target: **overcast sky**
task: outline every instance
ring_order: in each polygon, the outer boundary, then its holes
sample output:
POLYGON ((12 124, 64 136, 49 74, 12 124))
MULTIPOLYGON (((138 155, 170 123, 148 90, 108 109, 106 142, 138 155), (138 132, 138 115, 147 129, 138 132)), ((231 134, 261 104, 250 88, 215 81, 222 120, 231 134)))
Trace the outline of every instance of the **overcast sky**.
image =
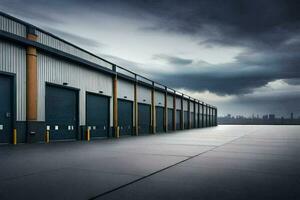
POLYGON ((136 0, 117 1, 111 0, 106 1, 86 0, 50 0, 41 1, 27 0, 1 0, 0 5, 1 11, 8 13, 40 27, 107 59, 113 61, 117 64, 140 73, 209 103, 218 106, 220 116, 229 113, 236 115, 241 114, 248 116, 272 113, 281 116, 289 116, 292 111, 296 116, 300 116, 300 13, 300 1, 278 0, 197 0, 193 1, 185 0, 148 1, 136 0))

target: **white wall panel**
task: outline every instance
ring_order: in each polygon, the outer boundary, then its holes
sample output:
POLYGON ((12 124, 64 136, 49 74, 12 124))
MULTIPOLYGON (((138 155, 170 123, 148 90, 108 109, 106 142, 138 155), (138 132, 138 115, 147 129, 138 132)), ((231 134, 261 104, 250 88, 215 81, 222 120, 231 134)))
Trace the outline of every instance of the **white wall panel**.
POLYGON ((188 101, 184 99, 183 102, 183 109, 184 111, 188 111, 188 101))
POLYGON ((73 55, 89 61, 107 68, 112 69, 112 65, 96 57, 69 44, 55 38, 43 32, 37 30, 36 33, 38 37, 36 41, 47 46, 57 49, 66 53, 71 54, 73 55))
POLYGON ((161 92, 155 91, 155 105, 158 106, 164 107, 165 105, 165 94, 161 92))
MULTIPOLYGON (((68 86, 80 89, 79 100, 79 119, 80 125, 85 125, 86 109, 85 103, 86 97, 86 91, 90 92, 99 93, 101 90, 103 95, 112 96, 112 79, 111 77, 75 64, 43 54, 43 53, 38 52, 37 63, 38 61, 38 120, 43 121, 45 120, 45 88, 46 82, 62 85, 64 82, 68 83, 68 86)), ((112 126, 112 115, 110 115, 111 120, 110 121, 112 126)), ((112 98, 110 102, 112 106, 112 98)))
POLYGON ((9 32, 10 33, 23 37, 26 37, 26 26, 20 23, 14 21, 10 19, 0 15, 0 30, 9 32))
POLYGON ((174 105, 173 107, 174 101, 173 100, 174 96, 173 95, 169 95, 168 93, 167 98, 167 107, 170 108, 174 109, 174 105))
POLYGON ((137 99, 138 103, 152 104, 151 103, 151 89, 138 85, 137 88, 137 99))
POLYGON ((119 99, 123 99, 127 100, 134 101, 134 83, 131 83, 127 81, 120 79, 118 79, 118 97, 119 99))
POLYGON ((177 110, 181 110, 181 98, 178 98, 177 96, 176 101, 176 108, 177 110))
POLYGON ((17 113, 16 120, 19 121, 25 121, 26 119, 26 52, 25 48, 16 45, 11 43, 0 40, 0 71, 7 72, 15 74, 16 78, 16 115, 17 113))

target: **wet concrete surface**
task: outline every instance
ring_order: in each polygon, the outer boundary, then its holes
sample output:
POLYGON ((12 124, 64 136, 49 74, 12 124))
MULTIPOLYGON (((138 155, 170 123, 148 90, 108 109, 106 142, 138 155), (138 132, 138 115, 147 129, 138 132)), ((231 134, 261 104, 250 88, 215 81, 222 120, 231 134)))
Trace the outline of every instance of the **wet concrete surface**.
POLYGON ((224 125, 210 128, 181 131, 170 133, 117 139, 97 140, 89 142, 82 141, 70 142, 59 142, 48 144, 21 144, 16 146, 0 145, 0 199, 100 199, 223 199, 300 199, 300 126, 237 126, 224 125))

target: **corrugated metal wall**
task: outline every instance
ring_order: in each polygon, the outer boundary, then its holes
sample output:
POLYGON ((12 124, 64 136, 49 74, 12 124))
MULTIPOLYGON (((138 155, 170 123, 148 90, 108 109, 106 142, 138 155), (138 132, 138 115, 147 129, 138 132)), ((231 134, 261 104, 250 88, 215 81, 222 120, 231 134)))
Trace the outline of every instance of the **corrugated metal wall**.
POLYGON ((8 43, 2 40, 0 40, 0 71, 8 72, 16 74, 16 93, 17 97, 16 98, 16 109, 17 115, 16 117, 17 121, 25 121, 26 119, 26 52, 25 48, 16 45, 11 43, 8 43))
POLYGON ((176 98, 176 110, 181 110, 181 98, 177 97, 176 98))
POLYGON ((5 17, 0 15, 0 30, 6 31, 10 33, 12 33, 22 37, 26 37, 26 26, 24 26, 24 25, 14 21, 5 17))
POLYGON ((151 103, 151 89, 138 85, 137 88, 137 99, 138 103, 152 104, 151 103))
POLYGON ((189 101, 190 109, 191 112, 194 112, 194 102, 193 101, 189 101))
POLYGON ((199 113, 198 110, 199 104, 197 103, 195 103, 195 113, 198 114, 199 113))
POLYGON ((173 95, 169 95, 168 93, 167 98, 167 106, 168 108, 172 108, 173 109, 174 108, 173 104, 173 100, 174 96, 173 95))
POLYGON ((118 97, 119 99, 123 99, 127 100, 134 101, 134 84, 124 80, 120 79, 118 79, 118 97))
MULTIPOLYGON (((55 58, 45 54, 38 52, 37 62, 38 64, 38 121, 45 121, 45 82, 55 83, 61 85, 65 82, 68 83, 68 86, 80 89, 79 100, 80 107, 79 110, 79 119, 80 125, 85 125, 86 111, 85 101, 86 99, 86 91, 97 93, 101 90, 103 95, 112 96, 112 79, 110 76, 104 75, 98 72, 90 70, 79 65, 74 64, 60 59, 55 58)), ((110 101, 110 111, 112 114, 112 98, 110 101)), ((110 115, 110 124, 112 127, 112 115, 110 115)))
POLYGON ((62 51, 73 55, 89 61, 107 68, 112 69, 112 65, 98 58, 71 45, 57 39, 40 31, 37 30, 36 33, 38 37, 37 42, 62 51))
POLYGON ((183 109, 184 111, 188 111, 188 100, 184 99, 183 102, 183 109))
POLYGON ((165 105, 165 94, 161 92, 155 91, 155 96, 154 94, 155 98, 155 104, 156 106, 160 106, 164 107, 165 105))

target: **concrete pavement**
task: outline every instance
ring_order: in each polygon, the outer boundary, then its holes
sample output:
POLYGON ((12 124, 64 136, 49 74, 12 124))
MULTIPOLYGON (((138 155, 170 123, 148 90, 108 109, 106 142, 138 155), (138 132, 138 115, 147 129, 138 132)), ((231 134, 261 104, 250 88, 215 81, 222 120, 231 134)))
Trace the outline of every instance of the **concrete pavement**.
POLYGON ((0 146, 0 199, 122 199, 277 199, 300 199, 300 126, 232 126, 227 125, 202 129, 182 131, 173 133, 116 139, 98 140, 89 142, 59 142, 48 144, 26 144, 15 146, 0 146))

